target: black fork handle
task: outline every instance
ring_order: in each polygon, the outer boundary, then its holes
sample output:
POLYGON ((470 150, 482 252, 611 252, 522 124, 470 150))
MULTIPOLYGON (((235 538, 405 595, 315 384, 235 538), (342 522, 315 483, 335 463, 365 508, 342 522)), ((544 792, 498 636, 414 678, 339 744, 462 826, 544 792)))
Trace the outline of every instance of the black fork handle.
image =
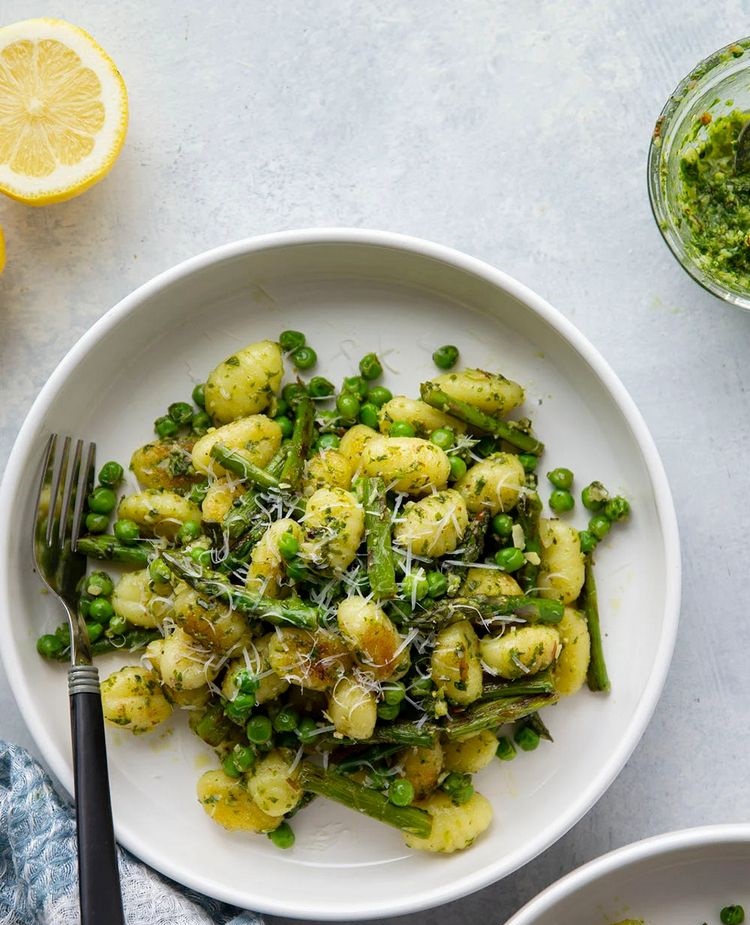
POLYGON ((113 828, 102 706, 97 667, 90 665, 76 665, 69 669, 69 683, 78 847, 79 892, 82 925, 124 925, 124 918, 115 838, 113 828))

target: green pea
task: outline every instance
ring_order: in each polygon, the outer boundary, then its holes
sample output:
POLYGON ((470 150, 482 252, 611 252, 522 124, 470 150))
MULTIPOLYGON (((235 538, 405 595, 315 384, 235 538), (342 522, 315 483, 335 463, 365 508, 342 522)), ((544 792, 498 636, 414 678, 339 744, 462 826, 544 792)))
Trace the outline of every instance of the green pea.
POLYGON ((430 433, 430 441, 441 449, 446 450, 453 446, 455 439, 454 431, 447 427, 440 427, 430 433))
POLYGON ((630 513, 630 504, 623 496, 616 496, 605 503, 603 512, 604 516, 612 522, 617 522, 626 519, 630 513))
POLYGON ((304 370, 312 368, 317 362, 317 353, 312 347, 306 346, 302 346, 291 352, 291 358, 294 365, 297 369, 304 370))
POLYGON ((383 692, 384 702, 389 705, 398 705, 405 699, 406 691, 404 684, 398 681, 392 681, 383 686, 383 692))
POLYGON ((452 481, 456 481, 466 474, 467 468, 466 462, 460 457, 456 455, 453 455, 449 457, 450 459, 450 477, 452 481))
POLYGON ((525 564, 525 558, 523 552, 519 549, 515 547, 506 547, 499 550, 495 555, 495 562, 504 572, 515 572, 525 564))
POLYGON ((157 584, 171 583, 172 577, 171 571, 162 558, 158 557, 153 559, 149 565, 149 577, 157 584))
POLYGON ((242 773, 235 763, 234 756, 230 753, 222 760, 222 769, 227 776, 234 778, 239 778, 242 773))
POLYGON ((533 473, 536 469, 539 461, 537 456, 532 454, 519 454, 518 459, 526 473, 533 473))
POLYGON ((244 773, 254 766, 256 759, 256 752, 252 747, 243 745, 239 743, 233 747, 231 754, 234 764, 238 770, 244 773))
POLYGON ((392 437, 414 437, 416 432, 414 427, 409 422, 397 420, 392 423, 388 434, 392 437))
POLYGON ((61 657, 66 647, 63 642, 59 639, 57 635, 51 634, 44 634, 38 638, 36 645, 37 651, 42 657, 49 659, 57 659, 61 657))
POLYGON ((420 570, 406 575, 401 583, 401 593, 403 597, 410 600, 416 590, 415 596, 417 601, 421 600, 428 595, 429 587, 427 576, 420 570))
POLYGON ((154 423, 154 428, 158 436, 163 439, 175 436, 179 430, 179 426, 168 416, 160 416, 154 423))
POLYGON ((98 623, 87 623, 86 627, 89 639, 90 642, 94 642, 101 637, 104 632, 104 626, 98 623))
POLYGON ((103 624, 109 622, 114 614, 114 610, 110 601, 103 597, 98 597, 91 601, 88 609, 89 613, 89 617, 92 622, 103 624))
POLYGON ((604 539, 611 530, 611 521, 603 515, 596 515, 589 520, 588 529, 598 540, 604 539))
POLYGON ((549 508, 556 513, 563 513, 568 512, 573 509, 575 501, 571 492, 563 489, 555 489, 551 494, 549 500, 549 508))
POLYGON ((344 420, 352 422, 356 420, 360 409, 360 400, 356 394, 349 392, 341 392, 336 400, 336 407, 344 420))
POLYGON ((474 447, 473 449, 475 453, 483 458, 485 458, 496 452, 497 447, 495 439, 492 437, 487 436, 480 439, 474 447))
POLYGON ((369 385, 366 379, 361 376, 354 376, 350 377, 345 377, 341 392, 354 392, 361 400, 365 399, 369 390, 369 385))
POLYGON ((114 589, 114 583, 111 577, 103 570, 96 570, 83 579, 82 586, 86 593, 93 597, 110 597, 114 589))
POLYGON ((454 803, 460 805, 467 802, 473 796, 474 790, 470 775, 457 772, 450 772, 441 784, 441 789, 449 795, 454 803))
POLYGON ((249 716, 256 704, 256 699, 254 693, 245 693, 239 692, 233 700, 225 702, 224 707, 224 712, 226 716, 234 722, 240 725, 244 725, 248 720, 249 716))
POLYGON ((192 560, 205 568, 211 568, 213 565, 212 551, 201 546, 197 546, 189 550, 188 554, 192 560))
POLYGON ((284 707, 277 714, 273 721, 273 727, 275 731, 280 733, 289 732, 293 732, 297 729, 299 722, 299 715, 297 711, 290 707, 284 707))
POLYGON ((70 644, 70 626, 67 620, 56 627, 55 634, 66 646, 70 644))
POLYGON ((445 575, 438 571, 431 571, 427 573, 427 579, 428 589, 427 596, 434 599, 444 597, 448 590, 448 581, 445 575))
POLYGON ((401 708, 399 704, 379 703, 377 709, 377 714, 378 718, 387 721, 395 720, 398 716, 401 708))
POLYGON ((168 410, 168 415, 174 422, 180 426, 190 425, 193 417, 193 408, 188 402, 176 402, 169 405, 168 410))
POLYGON ((280 555, 287 561, 291 561, 298 554, 300 546, 299 542, 291 532, 285 532, 280 537, 278 541, 278 547, 280 555))
POLYGON ((282 438, 288 438, 292 436, 294 429, 294 425, 291 419, 285 415, 279 415, 272 419, 281 427, 282 438))
POLYGON ((503 736, 498 739, 498 743, 496 751, 496 756, 503 761, 509 761, 514 759, 517 753, 515 747, 510 739, 506 736, 503 736))
POLYGON ((534 751, 539 745, 541 740, 539 735, 531 726, 523 725, 514 732, 514 739, 516 744, 524 751, 534 751))
POLYGON ((569 491, 572 486, 574 478, 572 471, 566 468, 556 468, 547 473, 547 477, 550 482, 555 488, 569 491))
POLYGON ((272 722, 268 716, 262 714, 258 714, 250 718, 246 726, 246 734, 249 741, 255 744, 263 744, 267 742, 271 739, 273 732, 272 722))
POLYGON ((310 395, 315 398, 324 398, 333 395, 335 391, 335 386, 326 378, 319 376, 312 377, 308 384, 308 391, 310 395))
POLYGON ((330 433, 325 433, 320 436, 317 442, 319 449, 334 449, 340 446, 340 439, 336 434, 330 433))
POLYGON ((286 822, 282 822, 276 829, 268 833, 268 837, 277 848, 284 849, 289 849, 294 845, 295 839, 294 833, 290 825, 286 822))
POLYGON ((106 487, 115 488, 119 485, 123 478, 124 472, 122 465, 115 461, 108 461, 101 468, 99 474, 99 482, 106 487))
POLYGON ((247 669, 243 669, 236 674, 235 679, 235 685, 242 694, 255 694, 259 688, 260 682, 256 676, 247 669))
POLYGON ((512 533, 513 521, 511 517, 507 514, 497 514, 492 518, 491 525, 492 530, 498 537, 505 538, 510 537, 512 533))
POLYGON ((432 356, 433 361, 437 367, 444 370, 448 370, 454 367, 459 357, 459 351, 457 347, 453 345, 444 345, 435 350, 432 356))
POLYGON ((597 537, 587 530, 579 531, 579 540, 582 553, 587 554, 591 553, 595 549, 599 542, 597 537))
POLYGON ((203 436, 212 425, 211 419, 207 412, 203 411, 200 411, 193 415, 191 423, 192 432, 197 436, 203 436))
POLYGON ((723 925, 742 925, 745 920, 745 914, 743 906, 739 905, 731 905, 723 908, 720 913, 720 920, 723 925))
POLYGON ((297 729, 297 734, 301 743, 306 745, 313 742, 317 736, 318 725, 312 717, 306 716, 301 719, 297 729))
POLYGON ((294 408, 301 397, 307 394, 307 389, 303 384, 296 382, 286 384, 282 391, 283 400, 287 402, 288 406, 294 408))
POLYGON ((280 397, 276 397, 275 404, 275 416, 286 415, 289 410, 289 405, 284 399, 280 397))
POLYGON ((94 599, 87 595, 81 594, 78 601, 78 608, 80 615, 84 617, 84 619, 88 619, 89 615, 89 610, 91 602, 94 599))
POLYGON ((89 533, 104 533, 108 529, 109 523, 109 514, 90 513, 85 516, 85 524, 86 528, 89 533))
POLYGON ((110 637, 124 634, 128 625, 125 618, 115 614, 111 619, 108 626, 107 635, 110 637))
POLYGON ((383 368, 381 363, 375 353, 368 353, 360 360, 359 365, 360 374, 365 380, 372 381, 377 379, 383 374, 383 368))
POLYGON ((393 805, 401 807, 409 806, 413 802, 415 795, 414 788, 410 781, 405 778, 400 778, 392 781, 388 789, 388 799, 393 805))
POLYGON ((392 392, 384 386, 376 386, 368 390, 366 397, 367 401, 379 408, 393 398, 392 392))
POLYGON ((193 401, 199 408, 204 409, 205 407, 205 383, 199 383, 193 388, 191 397, 193 401))
POLYGON ((118 541, 126 545, 134 542, 138 540, 140 536, 140 529, 137 523, 129 519, 117 519, 114 524, 113 529, 114 534, 118 541))
POLYGON ((377 429, 379 421, 378 414, 378 410, 376 406, 368 402, 362 405, 359 412, 359 422, 373 429, 377 429))
POLYGON ((430 677, 417 677, 410 685, 409 690, 413 697, 420 698, 428 696, 431 694, 433 687, 433 683, 430 677))
POLYGON ((99 514, 111 514, 115 507, 117 502, 116 493, 110 488, 101 486, 94 489, 88 496, 88 506, 90 511, 99 514))
POLYGON ((188 500, 199 506, 202 504, 207 494, 209 486, 209 482, 207 480, 193 485, 187 495, 188 500))
POLYGON ((593 481, 582 490, 581 499, 585 508, 595 513, 601 511, 609 497, 609 494, 605 486, 600 481, 593 481))
POLYGON ((295 581, 305 581, 309 576, 308 570, 300 560, 293 557, 292 559, 286 561, 286 573, 288 577, 295 581))
POLYGON ((279 344, 282 350, 286 352, 293 351, 306 345, 306 336, 301 332, 294 330, 285 330, 280 335, 279 340, 279 344))
POLYGON ((366 785, 371 789, 382 791, 386 790, 389 786, 390 782, 386 774, 382 773, 379 771, 369 770, 366 779, 366 785))
POLYGON ((200 520, 188 520, 183 523, 179 529, 176 536, 178 542, 183 545, 187 544, 194 541, 202 535, 202 526, 200 520))

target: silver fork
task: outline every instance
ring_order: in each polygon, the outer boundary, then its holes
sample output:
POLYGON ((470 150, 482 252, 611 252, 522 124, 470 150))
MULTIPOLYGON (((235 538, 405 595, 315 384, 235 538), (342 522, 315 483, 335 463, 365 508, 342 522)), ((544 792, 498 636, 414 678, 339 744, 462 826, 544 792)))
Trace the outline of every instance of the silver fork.
POLYGON ((96 446, 78 439, 71 456, 72 439, 52 434, 46 446, 37 498, 33 539, 33 550, 37 571, 49 590, 55 593, 65 607, 70 628, 71 665, 68 676, 70 702, 78 846, 79 891, 82 925, 125 925, 113 827, 100 688, 97 668, 92 664, 91 651, 85 622, 78 609, 78 584, 86 571, 86 558, 76 552, 87 495, 93 486, 96 446))

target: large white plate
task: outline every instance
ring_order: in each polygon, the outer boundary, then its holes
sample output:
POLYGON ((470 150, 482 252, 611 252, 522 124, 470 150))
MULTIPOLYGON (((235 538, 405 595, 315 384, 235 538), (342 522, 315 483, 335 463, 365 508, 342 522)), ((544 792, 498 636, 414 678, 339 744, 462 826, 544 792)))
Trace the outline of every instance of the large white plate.
POLYGON ((710 925, 718 925, 721 908, 739 903, 750 914, 750 824, 703 827, 664 834, 630 845, 590 862, 558 881, 533 900, 508 921, 506 925, 604 925, 628 918, 643 919, 647 925, 685 925, 704 922, 710 925))
POLYGON ((195 780, 213 761, 210 752, 175 719, 167 732, 139 738, 109 729, 110 769, 117 836, 124 845, 175 880, 239 905, 284 915, 320 919, 349 919, 406 913, 457 898, 505 876, 553 843, 593 805, 623 766, 651 716, 667 672, 678 620, 680 571, 677 528, 670 493, 658 455, 640 415, 612 371, 576 329, 540 298, 496 269, 446 248, 393 234, 346 230, 290 232, 241 242, 196 257, 143 286, 104 316, 67 355, 42 391, 20 433, 8 465, 0 501, 0 625, 3 659, 21 711, 48 765, 69 790, 72 780, 64 670, 38 658, 34 639, 61 619, 55 603, 41 595, 22 525, 28 524, 40 450, 50 430, 96 439, 100 457, 127 461, 133 448, 151 438, 153 421, 171 401, 185 398, 216 362, 240 346, 290 327, 304 330, 320 355, 320 370, 335 380, 353 371, 361 354, 374 349, 388 359, 387 384, 399 392, 415 395, 419 381, 435 373, 430 352, 444 342, 459 344, 465 364, 500 370, 527 386, 527 407, 549 449, 546 460, 573 468, 581 485, 596 477, 631 498, 635 516, 600 550, 598 573, 613 691, 609 698, 583 693, 546 714, 556 741, 507 765, 497 762, 483 772, 479 786, 495 805, 495 823, 471 850, 448 858, 408 852, 398 833, 319 799, 295 820, 296 847, 281 853, 265 839, 226 833, 209 821, 195 799, 195 780))

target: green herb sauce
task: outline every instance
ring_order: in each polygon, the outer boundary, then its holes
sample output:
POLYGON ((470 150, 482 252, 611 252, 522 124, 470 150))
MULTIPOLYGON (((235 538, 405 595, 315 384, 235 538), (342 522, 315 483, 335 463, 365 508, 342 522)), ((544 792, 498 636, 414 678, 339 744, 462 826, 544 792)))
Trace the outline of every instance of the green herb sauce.
POLYGON ((706 113, 702 120, 707 126, 706 136, 685 150, 680 161, 681 190, 676 203, 680 220, 690 230, 687 245, 692 257, 705 273, 728 288, 740 292, 750 292, 750 174, 735 174, 734 161, 737 139, 750 114, 735 110, 714 120, 706 113))

